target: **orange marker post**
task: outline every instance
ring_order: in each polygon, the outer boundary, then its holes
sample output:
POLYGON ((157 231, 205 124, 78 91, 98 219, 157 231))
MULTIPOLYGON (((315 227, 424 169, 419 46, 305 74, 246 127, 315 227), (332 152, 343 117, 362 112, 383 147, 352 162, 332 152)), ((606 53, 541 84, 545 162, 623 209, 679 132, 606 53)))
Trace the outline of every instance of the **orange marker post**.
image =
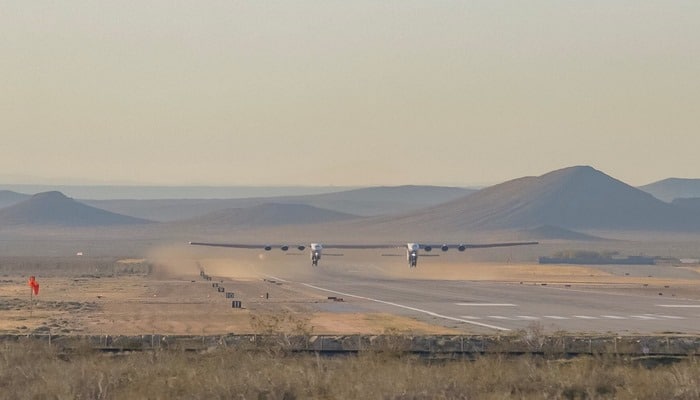
POLYGON ((35 278, 35 276, 30 276, 28 281, 28 285, 30 288, 30 317, 31 317, 33 309, 33 296, 34 296, 38 295, 39 291, 39 285, 35 278))

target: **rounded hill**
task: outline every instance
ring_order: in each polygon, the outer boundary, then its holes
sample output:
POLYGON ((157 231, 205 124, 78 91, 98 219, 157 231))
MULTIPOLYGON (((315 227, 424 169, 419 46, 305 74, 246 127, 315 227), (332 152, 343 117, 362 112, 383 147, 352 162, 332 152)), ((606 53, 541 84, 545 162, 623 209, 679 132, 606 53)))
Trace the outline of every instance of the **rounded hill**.
POLYGON ((0 225, 7 226, 47 226, 70 227, 92 227, 139 224, 149 223, 150 221, 114 213, 86 205, 67 197, 60 192, 51 191, 36 194, 25 200, 0 210, 0 225))

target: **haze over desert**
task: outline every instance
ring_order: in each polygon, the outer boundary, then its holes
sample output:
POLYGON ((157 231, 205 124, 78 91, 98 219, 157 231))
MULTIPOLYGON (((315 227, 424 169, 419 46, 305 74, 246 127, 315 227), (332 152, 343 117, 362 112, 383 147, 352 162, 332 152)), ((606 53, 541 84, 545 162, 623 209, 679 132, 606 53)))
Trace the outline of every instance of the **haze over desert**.
POLYGON ((345 190, 327 194, 233 200, 120 200, 92 202, 131 211, 137 216, 105 211, 54 191, 26 196, 4 191, 5 207, 0 210, 4 255, 7 261, 4 298, 13 304, 3 326, 8 333, 43 332, 93 334, 196 334, 255 333, 255 318, 280 312, 300 318, 310 332, 329 334, 380 333, 386 330, 413 333, 494 333, 513 331, 537 320, 545 331, 609 332, 614 321, 616 334, 656 334, 669 330, 669 322, 685 321, 676 331, 695 333, 698 313, 664 314, 658 309, 634 310, 635 298, 667 298, 697 303, 697 264, 681 262, 698 258, 696 243, 700 226, 692 212, 626 184, 590 167, 577 165, 540 176, 519 178, 478 190, 471 190, 454 199, 456 191, 438 187, 387 187, 345 190), (580 299, 571 303, 580 308, 559 316, 542 305, 518 305, 519 301, 506 301, 521 314, 459 315, 471 310, 450 309, 456 304, 473 303, 497 304, 516 285, 532 301, 539 296, 545 301, 554 289, 586 294, 611 293, 630 303, 630 309, 609 319, 597 304, 585 306, 580 299), (653 266, 539 265, 537 259, 564 251, 584 251, 626 256, 646 255, 657 260, 653 266), (396 248, 324 250, 317 268, 309 262, 310 243, 357 245, 396 244, 396 248), (483 244, 534 241, 537 245, 444 251, 438 247, 445 243, 483 244), (31 303, 21 296, 25 274, 35 274, 45 280, 41 295, 31 303), (407 268, 405 243, 433 243, 434 251, 421 244, 416 268, 407 268), (243 304, 240 310, 231 309, 231 300, 200 278, 205 273, 243 304), (163 205, 174 215, 183 209, 182 218, 159 222, 147 214, 163 205), (218 244, 239 243, 251 249, 189 246, 192 240, 218 244), (500 288, 494 292, 475 295, 468 287, 482 281, 500 288), (355 215, 349 211, 371 208, 383 214, 372 216, 355 215), (407 210, 405 197, 417 194, 423 199, 407 210), (581 326, 578 316, 596 312, 581 326), (191 216, 198 205, 204 208, 200 216, 191 216), (34 306, 38 309, 27 319, 26 309, 34 306), (506 321, 499 324, 476 322, 483 320, 506 321), (321 204, 335 205, 335 209, 319 208, 321 204), (210 203, 221 209, 209 212, 210 203), (328 297, 343 297, 342 304, 328 297))
POLYGON ((0 397, 16 399, 411 399, 700 399, 700 179, 699 136, 700 2, 644 2, 393 1, 297 2, 33 2, 6 0, 0 10, 0 397))

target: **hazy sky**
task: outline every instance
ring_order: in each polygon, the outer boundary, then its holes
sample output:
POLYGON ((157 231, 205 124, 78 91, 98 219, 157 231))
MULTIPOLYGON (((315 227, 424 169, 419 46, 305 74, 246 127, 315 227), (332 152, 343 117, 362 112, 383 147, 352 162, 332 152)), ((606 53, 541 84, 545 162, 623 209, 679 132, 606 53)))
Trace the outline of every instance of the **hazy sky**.
POLYGON ((114 183, 232 185, 265 185, 488 184, 577 164, 589 164, 631 184, 639 185, 670 176, 700 178, 700 1, 589 0, 527 1, 366 0, 230 1, 48 1, 0 0, 0 182, 5 183, 114 183))

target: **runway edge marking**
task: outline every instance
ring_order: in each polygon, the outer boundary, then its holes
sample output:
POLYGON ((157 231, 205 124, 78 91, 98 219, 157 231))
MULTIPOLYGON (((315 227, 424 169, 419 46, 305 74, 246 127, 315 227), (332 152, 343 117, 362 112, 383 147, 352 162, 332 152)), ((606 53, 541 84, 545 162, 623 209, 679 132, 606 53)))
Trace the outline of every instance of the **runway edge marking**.
POLYGON ((503 331, 510 331, 510 329, 493 325, 486 324, 459 318, 452 317, 440 314, 430 311, 395 303, 377 299, 346 293, 320 287, 305 283, 302 283, 302 285, 318 290, 355 298, 361 299, 393 306, 418 312, 439 318, 465 323, 488 328, 503 331))
POLYGON ((658 304, 655 306, 659 307, 672 308, 700 308, 700 305, 696 304, 658 304))
POLYGON ((264 277, 273 279, 277 281, 284 282, 289 282, 289 281, 270 275, 261 275, 264 277))

